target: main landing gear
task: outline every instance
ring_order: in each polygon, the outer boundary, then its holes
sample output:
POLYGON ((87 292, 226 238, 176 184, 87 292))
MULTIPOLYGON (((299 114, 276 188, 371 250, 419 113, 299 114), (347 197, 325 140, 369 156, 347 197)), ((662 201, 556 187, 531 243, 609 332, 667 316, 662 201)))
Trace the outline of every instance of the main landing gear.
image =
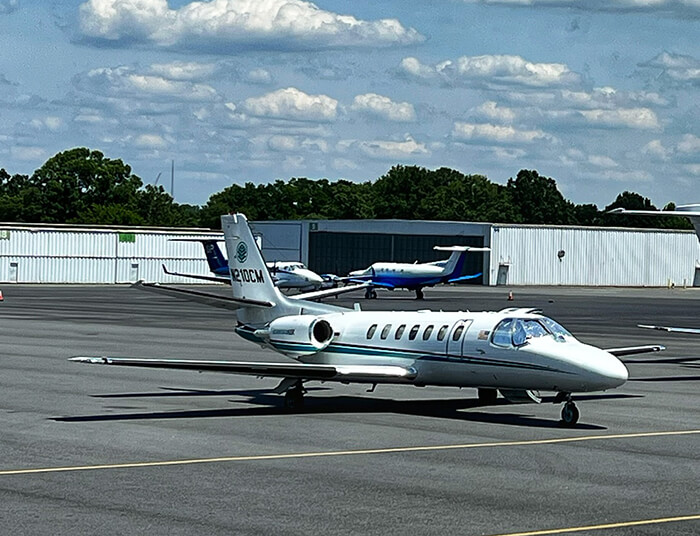
POLYGON ((377 293, 375 289, 369 286, 366 290, 365 295, 365 299, 376 299, 377 297, 377 293))
POLYGON ((415 291, 417 300, 422 300, 424 299, 424 295, 422 289, 420 288, 416 288, 415 291))
POLYGON ((297 411, 303 408, 304 404, 304 395, 305 391, 303 385, 301 381, 298 381, 292 388, 288 389, 285 393, 285 397, 284 404, 286 410, 293 411, 297 411))
POLYGON ((558 393, 554 401, 555 403, 564 401, 561 413, 561 424, 566 427, 573 427, 578 422, 580 414, 576 405, 573 401, 570 393, 558 393))

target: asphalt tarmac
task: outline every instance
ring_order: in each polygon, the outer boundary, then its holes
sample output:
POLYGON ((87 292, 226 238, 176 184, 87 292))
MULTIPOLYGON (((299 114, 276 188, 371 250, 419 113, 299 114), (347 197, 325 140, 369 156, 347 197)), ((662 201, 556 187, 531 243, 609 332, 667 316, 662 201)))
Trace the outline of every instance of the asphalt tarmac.
POLYGON ((354 299, 366 309, 495 310, 511 306, 541 308, 582 340, 606 348, 661 342, 668 351, 627 358, 631 379, 616 391, 575 397, 582 417, 575 429, 559 427, 560 404, 479 406, 474 389, 379 386, 371 394, 364 385, 310 384, 303 414, 287 414, 281 407, 282 398, 270 392, 277 380, 222 374, 91 366, 67 362, 68 356, 94 355, 251 360, 279 360, 275 355, 235 336, 233 313, 119 286, 0 286, 5 298, 0 307, 0 527, 2 534, 228 534, 279 534, 512 535, 517 534, 698 535, 700 524, 700 337, 638 329, 637 322, 700 328, 700 289, 617 289, 513 288, 514 301, 506 301, 508 289, 475 287, 427 289, 425 301, 417 302, 409 292, 380 292, 380 299, 346 298, 329 301, 351 306, 354 299))

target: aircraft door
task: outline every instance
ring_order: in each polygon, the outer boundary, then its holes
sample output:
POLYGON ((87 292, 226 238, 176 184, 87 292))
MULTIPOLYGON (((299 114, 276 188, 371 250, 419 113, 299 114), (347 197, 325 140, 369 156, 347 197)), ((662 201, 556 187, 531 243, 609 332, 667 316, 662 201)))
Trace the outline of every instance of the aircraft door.
POLYGON ((463 347, 465 336, 473 320, 458 320, 453 326, 449 333, 449 336, 447 342, 447 356, 460 357, 463 355, 463 347))

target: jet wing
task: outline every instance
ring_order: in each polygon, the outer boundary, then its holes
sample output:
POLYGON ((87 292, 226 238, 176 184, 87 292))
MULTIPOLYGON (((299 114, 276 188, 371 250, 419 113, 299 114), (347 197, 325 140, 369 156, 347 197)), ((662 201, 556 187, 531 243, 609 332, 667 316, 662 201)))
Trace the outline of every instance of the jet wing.
POLYGON ((157 283, 146 283, 142 281, 138 281, 131 286, 138 289, 156 293, 179 297, 188 300, 208 305, 232 310, 236 310, 244 306, 249 307, 261 307, 265 308, 272 307, 276 304, 271 302, 247 299, 243 299, 217 295, 189 289, 184 289, 161 285, 157 283))
POLYGON ((617 357, 639 354, 644 353, 657 352, 662 351, 666 349, 663 345, 646 345, 644 346, 628 347, 605 349, 604 350, 609 353, 617 357))
POLYGON ((265 377, 297 378, 307 380, 327 380, 349 382, 408 382, 416 377, 416 370, 410 367, 369 365, 333 365, 297 363, 291 364, 267 362, 161 359, 110 357, 94 357, 76 356, 68 359, 73 362, 100 365, 111 365, 122 366, 220 372, 265 377))
POLYGON ((372 286, 370 283, 363 282, 362 284, 315 291, 287 296, 289 299, 302 300, 315 300, 338 295, 363 289, 372 286))
POLYGON ((231 285, 231 281, 229 277, 211 276, 196 274, 191 274, 174 272, 170 271, 166 268, 165 264, 162 265, 163 270, 166 274, 176 276, 202 280, 222 283, 224 284, 231 285))
POLYGON ((649 329, 653 329, 663 331, 678 333, 696 334, 700 334, 700 329, 692 328, 686 328, 672 327, 649 325, 641 325, 641 324, 636 327, 649 329))

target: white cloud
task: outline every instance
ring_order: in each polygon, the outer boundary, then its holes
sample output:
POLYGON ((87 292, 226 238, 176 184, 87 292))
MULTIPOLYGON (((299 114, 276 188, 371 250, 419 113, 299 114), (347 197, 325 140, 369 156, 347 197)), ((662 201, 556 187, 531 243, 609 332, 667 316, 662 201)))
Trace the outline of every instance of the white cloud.
POLYGON ((477 115, 485 118, 503 123, 511 123, 515 118, 515 112, 511 108, 499 106, 495 101, 486 101, 479 106, 473 109, 473 110, 477 115))
POLYGON ((520 85, 528 87, 559 87, 577 83, 581 80, 579 75, 569 70, 567 65, 559 63, 533 63, 519 56, 511 55, 484 55, 480 56, 462 56, 455 61, 449 60, 443 61, 432 66, 424 65, 414 57, 404 58, 400 65, 400 70, 404 75, 421 79, 429 79, 434 78, 448 84, 463 83, 494 85, 520 85))
POLYGON ((102 68, 94 69, 85 74, 76 76, 73 83, 78 89, 92 93, 114 97, 124 97, 137 96, 141 98, 164 99, 170 102, 174 100, 181 101, 213 101, 218 98, 216 91, 211 86, 182 80, 172 79, 148 72, 137 72, 132 67, 123 66, 114 68, 102 68))
POLYGON ((247 73, 246 77, 246 81, 253 84, 263 85, 267 85, 272 83, 273 79, 272 74, 267 70, 262 68, 258 68, 252 70, 247 73))
POLYGON ((601 173, 602 178, 617 182, 629 182, 633 183, 644 182, 649 182, 654 179, 649 172, 645 171, 633 171, 635 170, 627 171, 608 170, 601 173))
POLYGON ((403 141, 383 140, 347 140, 341 141, 338 145, 339 150, 344 151, 360 151, 366 156, 378 159, 394 159, 401 160, 410 157, 426 155, 430 154, 430 152, 423 143, 416 142, 413 137, 407 134, 403 141))
POLYGON ((642 153, 655 157, 662 160, 667 160, 672 152, 663 146, 662 141, 657 139, 651 141, 645 145, 642 149, 642 153))
POLYGON ((165 148, 169 145, 164 138, 159 135, 155 134, 142 134, 137 136, 134 142, 135 146, 144 149, 161 149, 165 148))
POLYGON ((599 109, 593 110, 582 110, 579 112, 589 124, 605 127, 619 128, 648 129, 656 129, 660 127, 658 119, 655 113, 651 110, 647 108, 604 110, 599 109))
POLYGON ((682 167, 690 174, 700 177, 700 164, 689 164, 682 167))
MULTIPOLYGON (((654 58, 640 65, 643 67, 654 69, 659 71, 659 75, 664 76, 674 82, 680 84, 685 84, 700 85, 700 60, 690 56, 663 52, 654 58)), ((700 11, 700 2, 697 2, 699 13, 700 11)))
POLYGON ((47 155, 47 153, 45 149, 41 147, 31 146, 14 146, 9 150, 12 157, 22 161, 33 161, 45 159, 47 155))
POLYGON ((591 165, 602 168, 614 168, 619 166, 612 158, 606 156, 600 155, 588 155, 588 161, 591 165))
POLYGON ((657 13, 680 18, 700 18, 700 2, 696 0, 463 0, 467 2, 491 5, 496 4, 522 7, 563 8, 573 8, 584 11, 620 12, 626 13, 641 12, 657 13))
POLYGON ((394 102, 390 98, 374 93, 366 93, 368 94, 357 95, 354 99, 352 109, 382 118, 390 121, 401 122, 410 122, 415 121, 416 117, 415 111, 412 105, 407 102, 394 102))
POLYGON ((700 157, 700 138, 692 134, 685 134, 681 142, 680 141, 677 148, 679 152, 686 154, 696 154, 700 157))
POLYGON ((455 122, 453 126, 452 135, 456 140, 471 141, 479 141, 492 142, 504 144, 524 144, 531 143, 537 140, 544 140, 550 137, 545 132, 538 130, 518 130, 511 126, 505 126, 489 124, 479 124, 463 122, 455 122))
POLYGON ((90 0, 79 7, 80 29, 85 37, 102 41, 128 43, 147 43, 162 47, 176 47, 194 49, 207 49, 220 54, 222 45, 231 47, 253 45, 259 48, 313 49, 335 47, 372 47, 421 43, 425 38, 412 28, 404 28, 396 18, 367 21, 323 10, 311 2, 300 0, 218 0, 191 2, 178 9, 170 9, 167 0, 90 0))
POLYGON ((263 96, 246 99, 240 106, 248 113, 254 116, 307 121, 316 121, 327 122, 335 120, 337 113, 338 101, 325 95, 309 95, 295 88, 281 89, 263 96))
POLYGON ((206 79, 216 72, 217 66, 212 63, 184 62, 179 61, 163 64, 152 64, 150 67, 151 72, 154 74, 170 80, 179 80, 190 81, 206 79))

